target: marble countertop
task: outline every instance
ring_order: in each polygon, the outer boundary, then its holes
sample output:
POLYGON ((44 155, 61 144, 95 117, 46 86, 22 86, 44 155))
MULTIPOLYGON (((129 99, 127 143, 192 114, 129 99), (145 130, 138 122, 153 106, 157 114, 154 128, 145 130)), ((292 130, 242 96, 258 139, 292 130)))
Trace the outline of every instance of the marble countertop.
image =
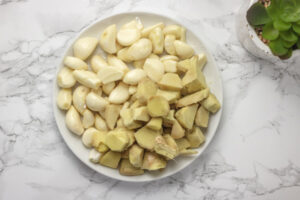
POLYGON ((229 199, 278 200, 284 199, 295 200, 300 198, 300 78, 300 68, 296 62, 272 64, 249 55, 238 42, 235 31, 235 14, 243 0, 162 0, 76 0, 0 0, 0 174, 0 199, 62 199, 66 200, 73 199, 186 199, 225 200, 229 199), (97 19, 124 11, 152 11, 176 18, 196 32, 201 33, 203 39, 213 54, 221 71, 224 85, 224 112, 222 121, 214 139, 203 155, 189 167, 171 177, 158 181, 136 184, 117 181, 98 174, 84 165, 73 155, 64 142, 57 129, 52 112, 52 83, 57 65, 66 45, 79 31, 97 19))

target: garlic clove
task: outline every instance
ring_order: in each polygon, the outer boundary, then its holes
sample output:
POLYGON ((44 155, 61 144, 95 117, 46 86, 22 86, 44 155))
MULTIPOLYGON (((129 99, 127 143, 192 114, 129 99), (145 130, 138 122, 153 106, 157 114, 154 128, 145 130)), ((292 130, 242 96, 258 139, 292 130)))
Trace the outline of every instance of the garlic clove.
POLYGON ((176 49, 176 54, 182 59, 186 59, 192 57, 194 55, 194 51, 192 47, 184 42, 180 41, 181 40, 176 40, 175 42, 174 40, 175 51, 176 49))
POLYGON ((123 82, 130 85, 134 85, 138 84, 139 81, 143 79, 143 78, 147 76, 146 75, 145 71, 141 69, 134 69, 132 70, 125 75, 123 79, 123 82))
POLYGON ((87 87, 94 89, 98 89, 101 84, 101 81, 98 76, 94 72, 83 70, 74 70, 73 73, 74 77, 78 82, 87 87))
POLYGON ((73 75, 73 70, 70 69, 66 67, 63 67, 59 72, 57 76, 57 85, 58 83, 59 87, 64 88, 70 88, 74 86, 76 82, 76 80, 73 75))
POLYGON ((93 112, 88 109, 84 110, 82 119, 82 123, 84 128, 88 128, 94 125, 95 119, 93 112))
POLYGON ((164 44, 166 52, 171 55, 176 55, 176 49, 175 51, 174 41, 176 40, 176 36, 175 35, 167 34, 165 37, 164 44))
POLYGON ((100 37, 99 43, 102 49, 106 52, 110 54, 113 54, 117 52, 116 43, 116 37, 117 33, 116 26, 115 24, 108 26, 103 32, 100 37))
POLYGON ((93 92, 90 92, 86 97, 86 104, 89 109, 93 111, 101 111, 105 109, 105 108, 108 104, 107 100, 106 100, 102 97, 93 92))
POLYGON ((152 41, 153 49, 153 53, 156 54, 162 54, 164 49, 164 35, 161 28, 159 27, 157 27, 151 31, 149 35, 149 39, 152 41))
POLYGON ((76 109, 75 109, 72 105, 68 111, 67 110, 65 121, 67 126, 70 131, 79 136, 84 132, 84 129, 81 121, 80 116, 76 109))
POLYGON ((145 38, 143 38, 137 41, 129 47, 128 51, 128 55, 129 55, 131 60, 135 60, 134 61, 143 59, 147 57, 151 54, 152 50, 152 44, 150 40, 145 38))
POLYGON ((73 50, 74 56, 83 60, 85 60, 92 54, 96 47, 98 42, 97 38, 89 37, 83 37, 85 38, 81 38, 76 41, 73 46, 73 50))
POLYGON ((86 108, 86 97, 90 90, 90 89, 86 87, 81 85, 82 86, 79 86, 74 90, 72 99, 74 107, 76 108, 79 113, 83 114, 83 113, 86 108))
POLYGON ((105 60, 101 55, 96 55, 92 57, 91 62, 91 66, 92 70, 96 73, 101 69, 108 66, 108 64, 105 60))
POLYGON ((108 83, 116 81, 121 80, 124 74, 124 72, 116 67, 109 66, 109 67, 104 68, 99 71, 97 75, 99 77, 103 84, 108 84, 108 83))
POLYGON ((111 66, 116 67, 123 71, 125 73, 126 73, 130 70, 129 69, 125 63, 120 59, 113 55, 108 55, 107 58, 108 64, 111 66))
POLYGON ((158 27, 160 27, 162 30, 164 28, 164 24, 161 22, 159 23, 158 23, 154 25, 143 29, 141 33, 142 37, 148 37, 151 31, 158 27))
POLYGON ((135 28, 130 28, 132 29, 120 29, 117 34, 117 39, 118 43, 124 46, 129 46, 131 45, 139 39, 140 39, 141 35, 139 30, 135 28))
POLYGON ((63 89, 65 88, 61 89, 58 93, 57 98, 57 104, 59 108, 63 110, 67 110, 71 107, 72 101, 72 90, 70 89, 63 89))
POLYGON ((76 57, 71 56, 67 56, 64 60, 64 64, 68 67, 74 70, 78 69, 87 70, 88 68, 87 62, 86 64, 83 60, 82 60, 76 57))
POLYGON ((162 62, 160 60, 156 59, 155 59, 150 58, 146 59, 144 66, 144 70, 149 78, 155 82, 159 82, 159 81, 162 77, 164 73, 164 66, 162 62))
POLYGON ((127 85, 124 83, 120 82, 116 88, 114 88, 114 90, 110 93, 108 101, 115 104, 120 104, 125 102, 129 97, 129 89, 128 85, 127 85))

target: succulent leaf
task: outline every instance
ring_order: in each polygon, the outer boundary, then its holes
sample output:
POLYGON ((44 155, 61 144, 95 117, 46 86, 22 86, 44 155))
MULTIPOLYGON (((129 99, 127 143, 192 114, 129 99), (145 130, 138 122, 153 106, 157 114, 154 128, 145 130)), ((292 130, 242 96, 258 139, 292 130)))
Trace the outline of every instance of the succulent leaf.
POLYGON ((293 24, 293 26, 292 26, 294 31, 299 35, 300 35, 300 24, 293 24))
POLYGON ((276 40, 270 41, 269 46, 273 54, 277 56, 283 56, 288 53, 288 49, 284 47, 280 38, 279 38, 276 40))
POLYGON ((261 25, 268 23, 272 20, 271 19, 268 14, 265 7, 260 3, 258 2, 254 4, 249 8, 249 9, 247 13, 247 19, 250 25, 254 26, 261 25))
POLYGON ((281 38, 285 40, 285 41, 292 42, 297 42, 298 38, 298 37, 291 29, 290 31, 286 31, 280 32, 280 34, 281 38))
POLYGON ((282 0, 280 6, 280 17, 283 21, 288 22, 296 22, 300 20, 300 1, 298 0, 282 0))
POLYGON ((282 21, 281 19, 276 19, 273 23, 274 28, 280 31, 286 31, 290 29, 292 25, 291 23, 282 21))
POLYGON ((279 35, 279 31, 276 29, 274 27, 272 22, 271 22, 267 24, 263 27, 263 29, 262 34, 263 38, 270 40, 275 40, 277 39, 279 35))
POLYGON ((282 59, 287 59, 291 57, 293 52, 292 48, 291 50, 290 48, 287 53, 284 55, 279 57, 282 59))
POLYGON ((281 38, 282 39, 282 43, 285 48, 290 48, 296 44, 296 41, 294 42, 287 41, 281 38))

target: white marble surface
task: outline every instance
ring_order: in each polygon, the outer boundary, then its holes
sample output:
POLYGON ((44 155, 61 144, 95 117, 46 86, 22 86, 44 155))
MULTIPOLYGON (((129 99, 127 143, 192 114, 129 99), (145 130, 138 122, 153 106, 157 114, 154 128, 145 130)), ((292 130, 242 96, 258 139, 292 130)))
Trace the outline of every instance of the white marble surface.
POLYGON ((122 0, 7 0, 0 0, 0 153, 0 199, 117 199, 190 199, 221 200, 230 199, 279 200, 283 199, 296 200, 300 199, 300 117, 300 66, 296 63, 280 63, 276 65, 257 59, 246 52, 237 41, 234 27, 235 13, 243 0, 122 0), (213 53, 222 73, 225 93, 223 120, 213 141, 203 156, 186 169, 171 177, 159 181, 139 184, 120 182, 96 173, 80 162, 70 151, 62 140, 54 121, 52 110, 52 82, 59 59, 67 43, 83 28, 98 18, 125 11, 143 11, 143 10, 166 14, 176 18, 196 32, 201 33, 206 44, 213 53))

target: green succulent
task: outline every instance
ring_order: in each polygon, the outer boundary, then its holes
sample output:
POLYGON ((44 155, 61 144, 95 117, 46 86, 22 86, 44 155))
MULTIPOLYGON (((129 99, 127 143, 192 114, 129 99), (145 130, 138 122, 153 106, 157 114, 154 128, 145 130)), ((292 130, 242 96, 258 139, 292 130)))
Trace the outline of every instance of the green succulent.
POLYGON ((247 19, 250 25, 255 28, 260 26, 262 29, 262 37, 269 40, 268 46, 269 46, 273 54, 280 57, 282 59, 286 59, 292 56, 292 51, 296 49, 300 49, 300 39, 299 41, 300 33, 300 0, 271 0, 271 4, 267 8, 259 2, 252 5, 249 9, 247 13, 247 19))

